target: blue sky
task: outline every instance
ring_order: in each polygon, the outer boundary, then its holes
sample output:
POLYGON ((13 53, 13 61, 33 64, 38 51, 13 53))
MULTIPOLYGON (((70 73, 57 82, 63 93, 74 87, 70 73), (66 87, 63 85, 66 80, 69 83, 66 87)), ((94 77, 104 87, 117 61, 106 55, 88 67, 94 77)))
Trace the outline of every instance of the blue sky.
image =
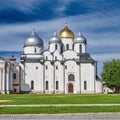
POLYGON ((33 26, 36 30, 40 37, 44 42, 44 45, 47 50, 47 48, 49 39, 50 39, 52 35, 54 30, 56 30, 59 34, 59 31, 63 28, 66 21, 68 25, 71 30, 77 35, 80 30, 85 37, 86 37, 88 45, 87 46, 87 50, 91 55, 94 59, 98 61, 98 73, 100 74, 102 70, 103 64, 103 62, 114 59, 119 59, 120 57, 120 0, 22 0, 24 1, 18 0, 0 0, 0 52, 0 56, 6 57, 10 57, 12 53, 13 54, 19 59, 20 55, 23 51, 23 46, 24 42, 31 33, 33 26))

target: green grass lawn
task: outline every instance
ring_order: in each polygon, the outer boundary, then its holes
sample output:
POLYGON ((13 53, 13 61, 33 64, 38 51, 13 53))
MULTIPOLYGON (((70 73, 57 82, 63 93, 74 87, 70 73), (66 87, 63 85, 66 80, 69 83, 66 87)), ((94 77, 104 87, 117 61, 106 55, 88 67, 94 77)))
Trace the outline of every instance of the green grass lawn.
MULTIPOLYGON (((104 95, 100 94, 100 95, 95 94, 83 95, 45 95, 25 94, 3 94, 5 95, 0 95, 0 105, 13 105, 30 104, 113 104, 111 103, 117 104, 119 103, 120 105, 120 95, 104 95), (5 101, 7 102, 2 102, 5 101)), ((80 113, 97 112, 120 112, 120 106, 111 106, 113 107, 107 106, 95 106, 89 107, 71 106, 62 106, 60 107, 0 107, 0 114, 36 114, 45 113, 49 114, 64 113, 80 113)))
POLYGON ((96 106, 92 107, 79 107, 76 106, 72 107, 7 107, 3 108, 5 107, 0 108, 0 114, 56 114, 60 113, 58 114, 63 113, 91 113, 95 112, 93 113, 106 112, 120 112, 120 108, 119 106, 107 107, 101 107, 103 106, 95 107, 96 106))
POLYGON ((29 94, 3 94, 5 95, 0 95, 0 100, 12 100, 9 102, 0 102, 1 106, 3 104, 101 104, 99 103, 103 104, 108 103, 110 104, 111 103, 120 103, 120 95, 97 95, 93 94, 85 95, 45 95, 41 94, 43 95, 29 94))

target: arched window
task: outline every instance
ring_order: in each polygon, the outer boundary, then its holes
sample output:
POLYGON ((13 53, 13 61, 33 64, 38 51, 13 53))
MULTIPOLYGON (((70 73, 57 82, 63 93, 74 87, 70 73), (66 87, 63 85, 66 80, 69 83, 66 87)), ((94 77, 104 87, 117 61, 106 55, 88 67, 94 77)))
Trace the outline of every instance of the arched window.
POLYGON ((48 60, 48 56, 46 56, 46 60, 48 60))
POLYGON ((79 45, 79 51, 81 54, 82 50, 82 45, 79 45))
POLYGON ((46 90, 48 90, 49 89, 48 82, 47 80, 46 82, 46 90))
POLYGON ((75 79, 73 74, 70 74, 68 77, 68 81, 74 81, 74 79, 75 79))
POLYGON ((31 81, 31 90, 35 89, 34 88, 34 81, 31 81))
POLYGON ((13 73, 13 79, 16 79, 16 73, 13 73))
POLYGON ((60 82, 56 81, 56 90, 60 89, 59 88, 59 83, 60 82))
POLYGON ((87 90, 87 81, 84 81, 84 90, 87 90))
POLYGON ((45 65, 47 71, 48 67, 46 64, 46 67, 45 65))
POLYGON ((58 70, 58 66, 56 66, 56 70, 58 70))

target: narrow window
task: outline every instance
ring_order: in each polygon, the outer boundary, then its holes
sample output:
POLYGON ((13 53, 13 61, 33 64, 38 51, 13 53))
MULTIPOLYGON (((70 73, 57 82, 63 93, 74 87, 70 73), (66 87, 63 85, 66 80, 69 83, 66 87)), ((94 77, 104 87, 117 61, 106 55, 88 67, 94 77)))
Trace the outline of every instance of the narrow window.
POLYGON ((72 74, 71 73, 68 77, 68 81, 74 81, 74 75, 72 74))
POLYGON ((13 79, 16 79, 16 73, 13 73, 13 79))
POLYGON ((55 56, 55 60, 57 60, 57 56, 55 56))
POLYGON ((81 54, 82 50, 82 45, 80 45, 79 47, 79 51, 81 54))
POLYGON ((60 89, 59 88, 59 83, 60 82, 56 81, 56 90, 60 89))
POLYGON ((67 66, 65 66, 65 69, 67 69, 67 66))
POLYGON ((35 54, 36 52, 36 47, 35 49, 35 54))
POLYGON ((56 66, 56 70, 58 70, 58 66, 56 66))
POLYGON ((66 50, 69 50, 69 44, 66 44, 66 50))
POLYGON ((58 48, 57 44, 56 46, 55 44, 55 50, 59 49, 58 48))
POLYGON ((46 69, 48 69, 48 66, 46 64, 46 69))
POLYGON ((48 60, 48 56, 46 56, 46 60, 48 60))
POLYGON ((84 81, 84 90, 87 90, 87 81, 84 81))
POLYGON ((48 81, 46 81, 46 90, 50 89, 48 87, 48 81))
POLYGON ((35 89, 34 88, 34 81, 31 81, 31 90, 35 89))
POLYGON ((74 45, 73 43, 72 50, 74 50, 74 45))
POLYGON ((61 46, 61 54, 63 50, 63 46, 61 46))

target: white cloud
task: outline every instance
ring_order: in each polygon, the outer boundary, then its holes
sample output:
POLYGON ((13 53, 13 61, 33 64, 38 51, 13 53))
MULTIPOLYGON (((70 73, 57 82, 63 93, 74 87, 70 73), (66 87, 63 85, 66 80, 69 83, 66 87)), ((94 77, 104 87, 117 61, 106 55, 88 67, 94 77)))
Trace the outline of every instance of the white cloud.
POLYGON ((53 8, 55 13, 58 14, 60 15, 58 16, 64 16, 64 12, 67 8, 67 7, 72 1, 76 1, 74 0, 59 0, 61 1, 58 0, 58 5, 57 3, 56 7, 53 8))
POLYGON ((19 47, 16 48, 15 43, 19 43, 20 44, 19 40, 21 41, 28 37, 31 32, 32 28, 35 27, 38 32, 38 33, 42 39, 46 42, 48 42, 49 38, 51 37, 54 30, 57 30, 58 32, 64 27, 64 23, 67 22, 69 26, 76 34, 80 31, 82 31, 84 36, 88 39, 88 46, 102 47, 106 46, 113 47, 113 48, 120 45, 120 39, 119 41, 120 36, 119 32, 117 32, 113 30, 112 31, 108 29, 108 31, 103 31, 95 32, 98 30, 103 28, 104 29, 111 26, 112 27, 117 27, 120 25, 120 21, 117 20, 120 19, 120 16, 114 15, 116 14, 111 14, 111 16, 107 15, 103 15, 99 13, 95 14, 91 14, 74 16, 56 19, 48 21, 42 21, 34 22, 26 24, 20 24, 4 25, 0 26, 0 41, 4 42, 0 45, 0 48, 1 50, 6 49, 3 45, 3 43, 9 42, 8 43, 13 41, 14 43, 13 45, 9 45, 13 47, 8 47, 7 49, 12 48, 10 49, 16 50, 21 48, 19 47), (20 37, 20 34, 25 34, 26 32, 26 37, 21 35, 20 37), (101 18, 98 17, 101 16, 101 18), (96 31, 94 31, 95 28, 96 31))
POLYGON ((14 8, 26 13, 31 12, 32 12, 32 9, 36 7, 38 7, 38 3, 42 3, 41 4, 45 1, 41 0, 23 0, 25 1, 17 0, 6 0, 8 1, 1 2, 1 5, 0 9, 9 8, 14 8))
MULTIPOLYGON (((92 55, 91 55, 94 59, 98 61, 99 75, 102 71, 103 63, 104 62, 108 60, 111 60, 115 58, 119 58, 120 55, 118 47, 120 46, 120 37, 119 30, 117 31, 109 29, 108 30, 109 27, 118 28, 120 25, 120 21, 117 19, 120 19, 120 15, 119 17, 117 14, 106 15, 98 13, 94 14, 91 14, 74 16, 66 17, 52 20, 46 21, 41 21, 24 24, 0 25, 0 50, 8 50, 12 51, 23 50, 23 45, 24 41, 31 33, 33 27, 35 27, 37 32, 39 35, 43 40, 46 47, 47 49, 48 43, 48 42, 53 33, 54 30, 57 30, 58 33, 64 26, 64 23, 67 22, 69 27, 77 34, 80 31, 82 31, 83 35, 87 38, 88 42, 88 46, 86 47, 93 48, 94 48, 95 51, 92 51, 92 55), (110 51, 114 50, 117 52, 112 52, 110 51), (96 51, 100 51, 97 54, 96 51), (101 29, 106 29, 105 31, 101 29), (104 54, 104 51, 107 51, 107 53, 105 52, 104 54), (101 31, 98 30, 100 29, 101 31)), ((91 51, 87 51, 90 53, 91 53, 91 51)))

